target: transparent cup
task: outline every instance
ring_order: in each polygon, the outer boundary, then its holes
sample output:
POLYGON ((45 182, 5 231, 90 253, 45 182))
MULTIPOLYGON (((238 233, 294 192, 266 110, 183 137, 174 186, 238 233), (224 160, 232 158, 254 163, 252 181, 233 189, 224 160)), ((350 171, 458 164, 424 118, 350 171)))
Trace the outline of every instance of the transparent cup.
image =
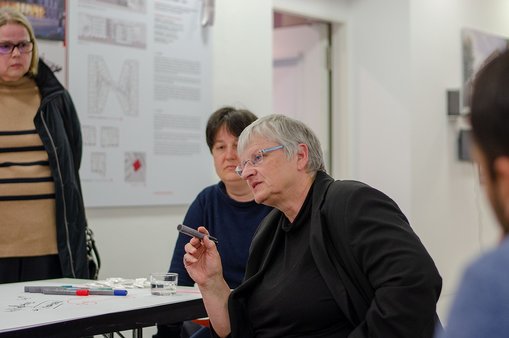
POLYGON ((176 293, 178 281, 178 273, 150 273, 151 295, 159 295, 164 296, 177 294, 176 293))

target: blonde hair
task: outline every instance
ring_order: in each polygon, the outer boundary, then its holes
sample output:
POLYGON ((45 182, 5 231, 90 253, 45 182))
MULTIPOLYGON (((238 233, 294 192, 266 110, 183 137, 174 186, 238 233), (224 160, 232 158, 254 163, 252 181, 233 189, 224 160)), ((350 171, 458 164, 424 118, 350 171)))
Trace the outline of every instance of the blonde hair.
POLYGON ((19 11, 13 8, 9 7, 0 7, 0 27, 9 24, 18 24, 23 26, 27 29, 29 36, 30 40, 33 44, 33 48, 31 62, 29 69, 27 74, 33 77, 37 76, 39 56, 38 52, 38 48, 34 32, 31 24, 25 15, 24 15, 19 11))

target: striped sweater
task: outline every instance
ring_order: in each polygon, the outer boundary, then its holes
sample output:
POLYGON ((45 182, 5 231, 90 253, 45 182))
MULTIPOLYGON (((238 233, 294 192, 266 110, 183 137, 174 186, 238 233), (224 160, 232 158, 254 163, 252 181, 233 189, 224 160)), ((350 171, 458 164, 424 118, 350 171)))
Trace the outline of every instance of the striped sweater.
POLYGON ((8 82, 0 81, 0 236, 0 257, 19 257, 57 254, 55 199, 55 188, 48 160, 48 155, 39 136, 36 132, 33 120, 40 103, 40 94, 34 81, 23 77, 20 81, 8 82))

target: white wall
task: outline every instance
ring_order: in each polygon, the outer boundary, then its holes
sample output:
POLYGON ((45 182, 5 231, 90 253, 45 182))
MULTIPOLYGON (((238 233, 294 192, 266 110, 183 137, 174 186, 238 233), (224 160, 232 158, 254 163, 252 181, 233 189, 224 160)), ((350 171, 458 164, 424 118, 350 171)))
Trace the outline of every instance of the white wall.
POLYGON ((411 211, 410 198, 411 191, 410 176, 410 123, 411 113, 407 110, 410 90, 408 70, 410 66, 408 0, 393 0, 389 1, 360 1, 351 7, 350 45, 351 50, 350 67, 353 81, 349 84, 352 89, 351 98, 353 102, 354 118, 352 125, 354 132, 354 151, 355 177, 384 191, 396 201, 405 213, 409 216, 411 211))
POLYGON ((410 18, 411 26, 411 55, 412 65, 411 72, 412 98, 410 108, 412 119, 411 138, 412 150, 412 216, 415 226, 422 230, 423 240, 433 253, 444 279, 444 286, 442 300, 442 311, 448 308, 464 266, 471 259, 495 243, 498 236, 498 230, 481 188, 473 164, 456 161, 456 141, 458 127, 465 121, 449 120, 446 115, 446 90, 452 88, 460 89, 462 82, 460 30, 464 27, 477 29, 490 33, 509 36, 509 2, 501 0, 478 1, 474 0, 431 0, 425 1, 413 0, 411 8, 410 18))
MULTIPOLYGON (((473 166, 455 160, 456 121, 449 121, 446 116, 445 89, 461 87, 460 28, 464 26, 509 36, 509 3, 504 0, 385 0, 217 0, 216 5, 216 18, 214 27, 213 98, 215 108, 225 104, 243 105, 261 116, 270 113, 272 108, 272 40, 272 8, 334 21, 344 40, 343 53, 336 61, 347 65, 342 70, 342 84, 333 90, 341 97, 342 125, 333 124, 335 131, 349 133, 346 161, 350 169, 349 176, 362 180, 379 188, 395 199, 408 216, 414 228, 436 261, 444 279, 444 294, 438 312, 444 319, 449 300, 454 292, 458 277, 466 261, 494 243, 497 231, 483 195, 478 186, 473 166)), ((182 219, 187 206, 172 207, 100 209, 88 210, 89 221, 95 233, 104 264, 100 278, 112 276, 131 277, 145 276, 152 271, 167 269, 176 236, 174 228, 182 219)))
MULTIPOLYGON (((346 151, 350 154, 345 160, 349 161, 348 170, 333 170, 337 173, 347 174, 349 178, 359 179, 375 186, 386 192, 397 201, 405 212, 410 213, 410 143, 405 141, 410 137, 410 114, 404 109, 408 104, 410 90, 408 86, 409 78, 409 4, 407 0, 377 1, 352 1, 322 0, 318 1, 300 0, 274 0, 274 8, 291 13, 314 17, 334 23, 335 33, 345 39, 341 52, 345 55, 335 55, 336 66, 340 63, 347 66, 342 73, 334 73, 336 101, 340 95, 345 102, 336 102, 336 105, 344 105, 340 114, 347 115, 346 119, 335 116, 334 119, 349 124, 346 128, 335 121, 332 133, 347 132, 352 136, 342 142, 350 142, 346 151), (342 77, 348 80, 340 86, 336 85, 342 81, 337 77, 342 77), (393 163, 399 163, 396 168, 393 163)), ((336 162, 336 167, 344 164, 336 162)))
POLYGON ((244 106, 258 115, 266 115, 272 113, 272 4, 270 0, 252 0, 246 1, 222 0, 216 2, 216 17, 213 36, 214 53, 213 74, 213 97, 215 108, 227 104, 232 104, 238 106, 244 106))

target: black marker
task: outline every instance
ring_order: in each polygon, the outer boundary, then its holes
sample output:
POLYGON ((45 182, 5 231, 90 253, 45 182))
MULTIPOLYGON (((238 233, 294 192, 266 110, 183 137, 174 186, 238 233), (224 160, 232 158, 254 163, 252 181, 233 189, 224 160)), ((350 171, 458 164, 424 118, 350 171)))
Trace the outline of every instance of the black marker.
POLYGON ((209 235, 206 235, 194 229, 184 225, 180 224, 177 226, 177 230, 180 232, 189 236, 198 238, 201 240, 203 240, 204 236, 208 236, 210 240, 218 244, 218 240, 214 237, 209 235))

